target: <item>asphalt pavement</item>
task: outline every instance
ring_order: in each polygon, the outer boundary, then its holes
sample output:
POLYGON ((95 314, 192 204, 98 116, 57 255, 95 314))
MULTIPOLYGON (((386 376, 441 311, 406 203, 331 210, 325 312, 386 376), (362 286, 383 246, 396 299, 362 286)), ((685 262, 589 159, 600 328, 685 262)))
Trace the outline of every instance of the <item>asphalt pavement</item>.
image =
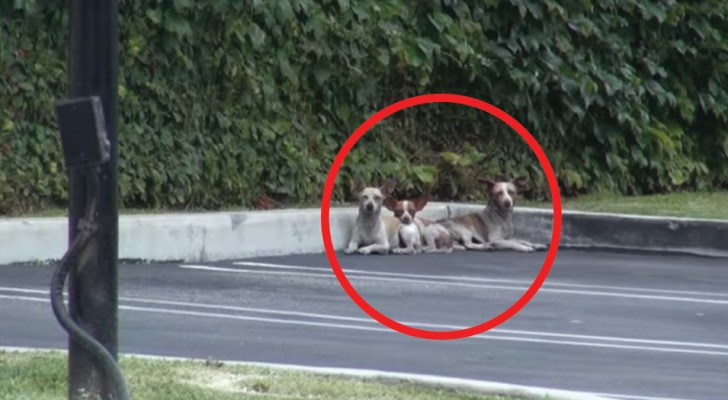
MULTIPOLYGON (((385 327, 364 313, 344 292, 323 255, 273 257, 210 263, 121 264, 120 270, 120 352, 328 367, 356 368, 447 376, 587 392, 634 400, 728 400, 728 260, 685 256, 561 250, 544 286, 524 309, 499 327, 474 337, 449 342, 412 338, 385 327)), ((428 330, 452 330, 477 325, 500 314, 518 300, 536 277, 546 253, 459 252, 448 255, 386 256, 337 256, 357 292, 381 313, 401 323, 428 330)), ((51 266, 9 265, 0 268, 0 346, 64 348, 68 340, 54 319, 48 301, 51 266)))

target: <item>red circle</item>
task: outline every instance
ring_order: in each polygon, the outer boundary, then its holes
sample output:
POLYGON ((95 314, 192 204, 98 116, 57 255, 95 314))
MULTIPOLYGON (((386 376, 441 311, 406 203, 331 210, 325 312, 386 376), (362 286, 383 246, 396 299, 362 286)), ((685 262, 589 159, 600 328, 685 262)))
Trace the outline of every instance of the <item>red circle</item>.
POLYGON ((524 126, 504 111, 488 103, 468 96, 449 94, 427 94, 413 97, 399 101, 377 112, 356 129, 346 141, 336 156, 327 176, 322 196, 321 215, 322 234, 326 254, 335 275, 346 292, 357 305, 375 320, 392 329, 404 334, 425 339, 440 340, 460 339, 482 333, 503 323, 520 311, 533 297, 541 287, 551 269, 557 253, 560 239, 562 223, 562 206, 556 178, 550 163, 540 146, 524 126), (530 287, 514 304, 497 316, 479 325, 459 330, 443 331, 433 331, 410 327, 393 320, 381 313, 365 301, 357 292, 348 280, 338 262, 331 238, 330 225, 330 203, 335 181, 344 160, 358 140, 374 125, 385 118, 397 112, 410 107, 430 103, 455 103, 479 109, 493 115, 512 128, 525 140, 537 157, 544 171, 550 188, 553 210, 553 223, 551 241, 545 260, 539 273, 530 287))

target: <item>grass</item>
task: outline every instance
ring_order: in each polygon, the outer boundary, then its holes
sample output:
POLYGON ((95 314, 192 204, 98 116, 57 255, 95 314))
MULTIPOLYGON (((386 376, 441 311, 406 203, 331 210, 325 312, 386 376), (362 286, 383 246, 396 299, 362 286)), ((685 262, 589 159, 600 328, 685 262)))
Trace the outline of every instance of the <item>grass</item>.
MULTIPOLYGON (((621 196, 610 193, 584 195, 574 198, 562 198, 563 210, 574 210, 621 213, 626 214, 653 215, 699 218, 728 219, 728 190, 718 192, 680 192, 661 195, 639 196, 621 196)), ((186 211, 158 209, 122 209, 119 213, 128 215, 143 214, 155 214, 179 212, 205 212, 205 210, 190 210, 186 211)), ((67 216, 67 209, 51 208, 32 213, 16 215, 22 217, 52 217, 67 216)), ((550 202, 522 201, 520 205, 529 207, 548 208, 552 207, 550 202)), ((286 208, 319 208, 320 203, 300 205, 285 205, 286 208)), ((243 209, 230 207, 216 211, 244 211, 243 209)), ((353 206, 353 203, 332 204, 332 207, 353 206)))
MULTIPOLYGON (((408 383, 392 383, 369 379, 346 378, 249 366, 229 366, 213 362, 171 361, 153 360, 122 356, 120 364, 133 400, 182 400, 307 399, 314 400, 359 399, 466 400, 524 400, 511 397, 478 395, 470 392, 430 387, 408 383)), ((0 351, 0 375, 4 383, 0 386, 0 400, 64 400, 67 395, 67 367, 65 354, 58 352, 40 352, 24 353, 0 351)))
MULTIPOLYGON (((562 199, 563 210, 574 210, 631 214, 720 219, 728 219, 728 190, 718 192, 681 192, 662 195, 636 196, 618 196, 610 193, 586 195, 575 198, 562 199)), ((525 206, 550 208, 552 203, 525 202, 525 206)))

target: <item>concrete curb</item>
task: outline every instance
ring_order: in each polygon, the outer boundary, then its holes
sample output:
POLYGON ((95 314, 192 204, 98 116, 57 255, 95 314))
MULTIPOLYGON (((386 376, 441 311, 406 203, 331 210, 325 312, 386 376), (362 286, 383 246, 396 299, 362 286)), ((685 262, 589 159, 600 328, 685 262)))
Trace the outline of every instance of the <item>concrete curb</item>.
MULTIPOLYGON (((588 212, 564 211, 562 217, 562 225, 561 248, 590 249, 608 249, 697 255, 707 257, 728 257, 728 221, 722 220, 642 216, 588 212)), ((542 243, 547 243, 550 238, 553 215, 550 210, 534 209, 522 209, 519 216, 515 221, 516 229, 520 237, 542 243)))
MULTIPOLYGON (((291 209, 268 211, 222 212, 196 214, 122 215, 119 222, 119 257, 128 260, 143 260, 199 262, 267 256, 324 252, 319 209, 291 209)), ((635 250, 690 254, 714 257, 728 257, 728 221, 699 219, 633 216, 599 213, 564 211, 560 248, 635 250)), ((67 246, 67 218, 11 218, 0 220, 0 264, 23 262, 42 262, 60 259, 67 246)), ((546 244, 550 242, 552 223, 552 211, 540 209, 521 208, 516 211, 515 221, 517 236, 535 242, 546 244)), ((356 214, 356 208, 334 208, 330 214, 331 237, 336 250, 343 249, 347 243, 356 214)), ((454 203, 430 203, 421 214, 431 218, 446 217, 448 205, 454 215, 482 210, 483 205, 454 203)))
MULTIPOLYGON (((453 378, 429 375, 390 372, 373 370, 342 368, 334 368, 303 366, 299 365, 216 360, 227 365, 261 367, 289 371, 377 380, 382 382, 401 383, 411 383, 436 388, 452 389, 493 396, 508 396, 539 400, 612 400, 610 398, 588 393, 546 388, 467 379, 453 378)), ((166 361, 188 361, 204 363, 208 360, 189 358, 135 354, 119 354, 126 357, 166 361)), ((0 351, 13 352, 51 352, 66 353, 66 350, 52 349, 39 349, 12 347, 0 347, 0 351)))

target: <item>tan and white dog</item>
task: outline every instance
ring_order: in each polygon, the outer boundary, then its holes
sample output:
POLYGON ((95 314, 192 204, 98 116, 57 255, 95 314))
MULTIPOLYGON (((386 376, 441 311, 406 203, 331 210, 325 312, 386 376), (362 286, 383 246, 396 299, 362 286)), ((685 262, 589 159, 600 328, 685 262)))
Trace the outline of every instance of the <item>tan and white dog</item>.
POLYGON ((497 182, 490 179, 481 180, 486 186, 488 199, 488 203, 482 212, 468 214, 437 221, 449 230, 452 236, 466 248, 474 250, 497 249, 508 249, 523 252, 528 252, 544 248, 545 246, 533 244, 523 240, 514 239, 514 230, 512 216, 515 203, 515 198, 527 185, 527 177, 519 177, 508 181, 501 181, 497 182))
POLYGON ((384 200, 384 205, 387 209, 391 210, 400 221, 399 235, 401 247, 392 249, 392 253, 403 254, 416 254, 424 251, 425 253, 439 252, 450 253, 455 248, 464 249, 464 247, 455 245, 448 229, 436 222, 415 215, 424 208, 428 201, 428 195, 426 194, 412 200, 397 200, 390 196, 384 200))
POLYGON ((391 195, 394 190, 394 182, 390 180, 386 181, 381 187, 366 187, 361 179, 356 179, 354 183, 354 190, 357 194, 359 207, 358 214, 349 244, 345 250, 345 254, 357 253, 362 254, 388 254, 392 248, 399 248, 399 239, 398 232, 400 224, 399 220, 391 216, 382 215, 382 206, 384 199, 391 195))

